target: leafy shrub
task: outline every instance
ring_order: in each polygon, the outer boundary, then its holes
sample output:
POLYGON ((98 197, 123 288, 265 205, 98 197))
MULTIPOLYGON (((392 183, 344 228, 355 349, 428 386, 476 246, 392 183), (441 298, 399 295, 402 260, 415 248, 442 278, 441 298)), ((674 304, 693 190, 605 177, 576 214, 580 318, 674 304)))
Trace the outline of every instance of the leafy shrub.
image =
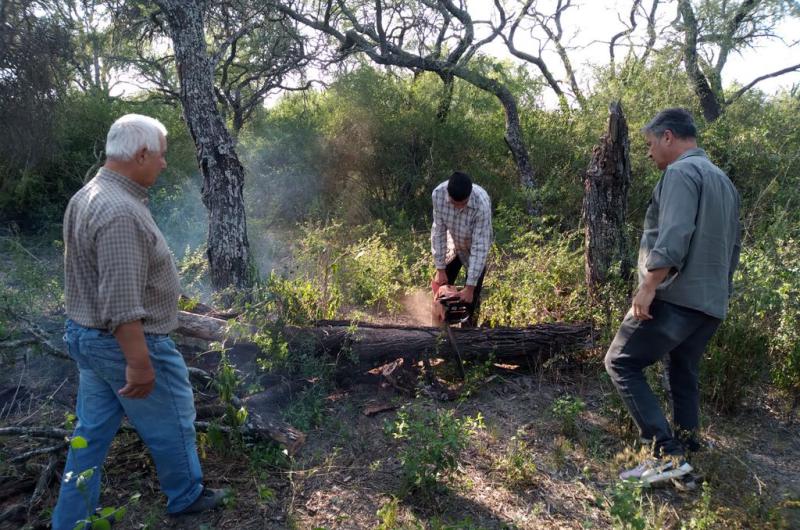
POLYGON ((556 399, 551 406, 551 413, 560 421, 562 433, 568 436, 572 436, 576 434, 578 429, 577 420, 579 416, 585 409, 585 404, 579 397, 566 395, 556 399))
POLYGON ((618 481, 611 487, 607 497, 608 510, 613 522, 614 528, 626 530, 645 530, 647 527, 647 519, 643 511, 641 485, 632 481, 618 481))
POLYGON ((797 323, 800 312, 800 245, 794 230, 779 222, 770 228, 771 236, 752 246, 745 245, 742 255, 740 268, 735 279, 735 292, 728 317, 709 345, 703 365, 703 387, 714 403, 722 410, 734 410, 749 389, 765 382, 765 375, 770 374, 775 385, 789 395, 797 396, 800 391, 800 334, 797 323))
POLYGON ((480 413, 475 417, 456 418, 453 410, 428 410, 404 407, 398 413, 395 422, 387 427, 387 431, 394 439, 406 441, 398 453, 402 468, 402 488, 405 493, 415 491, 427 495, 434 491, 440 479, 445 478, 456 468, 460 454, 467 446, 470 436, 483 427, 483 419, 480 413))
POLYGON ((517 235, 507 247, 496 249, 497 258, 493 267, 486 276, 486 296, 481 306, 482 318, 491 326, 525 326, 533 323, 569 320, 583 320, 588 316, 587 295, 583 279, 584 275, 582 257, 581 234, 571 233, 566 235, 523 233, 517 235))
POLYGON ((497 460, 497 468, 501 475, 503 481, 513 487, 524 487, 536 484, 536 476, 538 469, 532 457, 532 453, 526 442, 518 436, 512 436, 504 454, 497 460))

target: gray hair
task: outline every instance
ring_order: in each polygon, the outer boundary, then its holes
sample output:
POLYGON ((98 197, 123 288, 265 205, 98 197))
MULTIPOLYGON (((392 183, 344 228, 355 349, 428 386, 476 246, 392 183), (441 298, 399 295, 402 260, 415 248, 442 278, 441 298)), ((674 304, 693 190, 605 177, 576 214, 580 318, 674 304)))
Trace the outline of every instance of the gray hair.
POLYGON ((662 137, 666 130, 670 130, 677 137, 682 139, 693 138, 697 138, 697 131, 692 114, 687 110, 683 108, 669 108, 659 112, 649 123, 642 128, 642 132, 646 134, 648 133, 658 138, 662 137))
POLYGON ((167 130, 161 122, 151 117, 138 114, 127 114, 116 120, 110 128, 107 137, 105 149, 107 158, 123 161, 131 160, 142 146, 151 152, 161 152, 161 138, 167 136, 167 130))

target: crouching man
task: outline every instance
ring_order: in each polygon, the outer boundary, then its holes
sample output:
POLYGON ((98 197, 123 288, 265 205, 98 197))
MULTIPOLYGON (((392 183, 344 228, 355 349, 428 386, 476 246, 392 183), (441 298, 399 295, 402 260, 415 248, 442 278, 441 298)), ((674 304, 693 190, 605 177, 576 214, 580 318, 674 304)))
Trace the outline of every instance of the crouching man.
MULTIPOLYGON (((431 232, 431 245, 436 274, 432 284, 434 295, 438 294, 440 288, 453 285, 462 267, 466 268, 467 273, 465 286, 457 292, 460 300, 470 305, 471 315, 468 324, 473 326, 477 324, 481 292, 489 252, 493 238, 492 225, 491 202, 488 194, 482 187, 473 184, 469 176, 462 172, 454 172, 447 181, 441 183, 432 191, 433 221, 431 232)), ((454 289, 444 288, 450 294, 456 294, 454 289)))
POLYGON ((223 501, 223 491, 204 488, 196 445, 194 401, 186 364, 167 334, 177 327, 178 276, 170 251, 147 206, 148 191, 166 165, 166 129, 157 119, 131 114, 119 118, 109 129, 106 145, 107 160, 96 176, 71 198, 65 214, 63 229, 65 249, 65 301, 67 317, 65 342, 78 367, 77 425, 74 434, 87 440, 87 448, 70 448, 52 521, 54 530, 71 530, 93 514, 99 500, 103 461, 124 415, 128 418, 148 448, 156 465, 160 485, 167 498, 167 512, 172 515, 194 513, 214 508, 223 501), (78 489, 78 475, 89 469, 94 472, 78 489))
POLYGON ((731 181, 697 146, 695 123, 687 110, 674 108, 662 111, 643 129, 649 150, 648 155, 664 173, 655 188, 646 213, 639 255, 639 287, 605 358, 605 367, 639 429, 643 441, 653 448, 653 457, 634 469, 621 473, 621 478, 637 479, 649 484, 688 474, 693 469, 685 459, 687 451, 699 450, 699 364, 707 344, 726 315, 732 287, 732 277, 738 263, 740 250, 739 195, 731 181), (668 422, 646 380, 644 369, 664 358, 672 409, 673 428, 668 422))

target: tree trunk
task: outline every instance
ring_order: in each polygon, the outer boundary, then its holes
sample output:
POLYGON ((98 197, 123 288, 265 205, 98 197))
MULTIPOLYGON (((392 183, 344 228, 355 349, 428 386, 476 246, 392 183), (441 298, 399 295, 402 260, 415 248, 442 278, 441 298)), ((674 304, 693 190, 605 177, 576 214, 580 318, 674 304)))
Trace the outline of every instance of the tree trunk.
MULTIPOLYGON (((402 358, 419 359, 425 356, 453 358, 455 353, 452 345, 441 328, 358 324, 354 332, 349 321, 328 321, 309 328, 285 328, 289 350, 312 349, 318 354, 343 359, 347 367, 353 365, 368 369, 402 358)), ((459 328, 452 330, 461 356, 464 360, 483 361, 493 358, 499 362, 527 363, 538 365, 555 355, 588 348, 593 340, 590 326, 584 323, 570 324, 553 323, 520 328, 459 328)), ((214 318, 180 311, 178 333, 207 340, 223 340, 226 322, 214 318)))
POLYGON ((194 0, 155 0, 165 13, 172 38, 181 90, 180 95, 186 121, 196 146, 198 160, 204 179, 202 194, 203 203, 209 211, 208 254, 212 286, 217 289, 246 286, 250 281, 249 268, 250 259, 243 196, 244 170, 235 151, 235 146, 215 103, 213 66, 206 49, 201 2, 194 0))
MULTIPOLYGON (((497 97, 504 109, 505 121, 505 131, 504 138, 507 145, 517 166, 522 188, 528 192, 532 192, 536 186, 534 169, 531 165, 527 149, 523 138, 518 109, 515 97, 505 85, 465 68, 456 68, 453 72, 458 77, 477 87, 490 93, 497 97)), ((528 201, 528 213, 534 215, 538 213, 538 209, 529 196, 528 201)))
POLYGON ((685 68, 693 86, 694 91, 700 102, 703 111, 704 117, 708 123, 715 121, 722 114, 723 106, 719 95, 715 93, 709 81, 703 73, 699 64, 697 49, 698 32, 697 23, 693 9, 689 0, 680 0, 678 8, 684 24, 685 37, 683 51, 685 68))
POLYGON ((454 75, 447 73, 439 73, 439 76, 443 84, 443 90, 436 113, 437 121, 441 124, 446 123, 451 108, 454 88, 454 75))
POLYGON ((585 191, 583 206, 583 216, 585 227, 585 272, 587 284, 591 293, 596 293, 597 288, 605 282, 611 265, 616 260, 620 260, 620 275, 627 280, 632 269, 628 254, 625 233, 625 223, 628 192, 631 180, 628 128, 621 104, 617 101, 610 105, 607 131, 593 150, 592 159, 586 172, 584 181, 585 191))

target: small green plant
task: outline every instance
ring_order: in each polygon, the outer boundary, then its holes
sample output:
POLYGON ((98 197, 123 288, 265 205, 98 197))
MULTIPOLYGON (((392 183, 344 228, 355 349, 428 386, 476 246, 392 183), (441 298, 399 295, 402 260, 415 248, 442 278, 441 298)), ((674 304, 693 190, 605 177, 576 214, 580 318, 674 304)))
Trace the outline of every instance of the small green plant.
POLYGON ((440 479, 446 478, 457 466, 459 456, 466 447, 470 436, 484 427, 483 418, 480 413, 475 417, 456 418, 453 410, 424 410, 417 408, 404 408, 398 412, 395 422, 387 427, 387 431, 394 439, 405 441, 404 445, 399 451, 403 482, 402 489, 405 494, 414 491, 426 495, 431 493, 437 488, 440 479))
POLYGON ((188 297, 181 297, 178 301, 178 306, 181 311, 186 311, 190 312, 194 310, 198 306, 200 302, 199 298, 195 297, 190 298, 188 297))
POLYGON ((609 513, 612 519, 614 529, 631 530, 644 530, 647 526, 647 520, 643 508, 641 485, 635 482, 629 481, 618 481, 613 485, 608 494, 606 499, 609 513))
POLYGON ((536 482, 537 466, 533 460, 531 452, 526 442, 517 436, 512 436, 504 454, 496 461, 497 469, 500 473, 503 481, 512 487, 524 487, 534 485, 536 482))
POLYGON ((585 409, 585 404, 579 397, 566 395, 556 399, 551 406, 551 413, 560 421, 562 433, 567 436, 574 436, 578 431, 577 418, 585 409))
POLYGON ((288 451, 274 442, 257 443, 250 451, 250 469, 261 478, 266 478, 266 473, 264 468, 284 469, 288 469, 290 462, 288 455, 288 451))
POLYGON ((467 363, 465 378, 461 390, 459 399, 463 402, 469 397, 474 395, 487 379, 491 373, 495 362, 494 355, 490 355, 486 361, 479 363, 471 364, 467 363))
POLYGON ((376 513, 380 522, 375 528, 375 530, 396 530, 398 526, 399 499, 393 496, 379 508, 376 513))
POLYGON ((682 530, 707 530, 713 528, 717 518, 715 513, 711 507, 712 492, 710 484, 706 480, 703 484, 700 498, 687 525, 682 525, 682 530))
POLYGON ((224 423, 231 427, 231 435, 233 440, 240 441, 238 434, 239 428, 247 422, 248 412, 242 405, 238 407, 234 405, 234 400, 235 392, 240 383, 240 379, 234 367, 228 358, 224 351, 222 351, 218 372, 215 377, 215 384, 217 388, 221 402, 225 404, 226 410, 223 419, 224 423))
POLYGON ((320 379, 314 384, 313 384, 298 395, 288 406, 284 414, 287 421, 301 430, 309 430, 321 424, 325 418, 325 401, 330 389, 330 382, 326 379, 320 379))
POLYGON ((75 428, 75 421, 77 420, 77 416, 70 412, 65 412, 64 417, 64 429, 70 431, 75 428))
MULTIPOLYGON (((96 468, 89 468, 76 474, 71 471, 65 474, 64 483, 75 480, 75 485, 82 497, 90 514, 87 518, 77 521, 73 530, 84 530, 88 528, 95 530, 110 530, 113 523, 121 522, 126 513, 129 505, 137 504, 141 495, 137 493, 132 496, 126 505, 118 507, 107 507, 96 510, 89 497, 88 483, 94 476, 96 468)), ((75 436, 70 439, 71 450, 78 451, 88 448, 88 441, 83 436, 75 436)))

